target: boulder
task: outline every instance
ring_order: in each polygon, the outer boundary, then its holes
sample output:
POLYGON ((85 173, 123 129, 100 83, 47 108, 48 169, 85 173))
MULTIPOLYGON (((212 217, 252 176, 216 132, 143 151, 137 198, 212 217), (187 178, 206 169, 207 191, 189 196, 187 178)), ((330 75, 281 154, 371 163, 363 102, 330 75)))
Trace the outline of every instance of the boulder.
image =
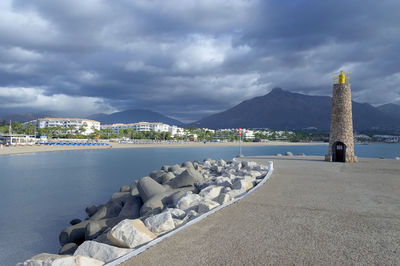
POLYGON ((130 196, 127 201, 126 201, 119 214, 118 217, 128 218, 131 219, 135 219, 139 217, 140 217, 140 209, 142 205, 142 201, 140 197, 141 196, 130 196))
POLYGON ((177 219, 182 219, 186 216, 186 212, 180 209, 176 208, 168 208, 164 211, 166 212, 170 212, 170 213, 172 217, 172 218, 177 219))
POLYGON ((130 197, 132 197, 129 191, 127 192, 117 192, 112 195, 111 200, 117 203, 122 206, 124 205, 126 201, 128 201, 130 197))
POLYGON ((120 188, 120 192, 130 192, 130 186, 124 185, 126 186, 121 186, 120 188))
POLYGON ((251 169, 258 166, 259 165, 255 162, 249 161, 242 161, 242 163, 243 167, 247 167, 247 168, 251 169))
POLYGON ((220 206, 220 204, 218 202, 210 200, 206 200, 204 201, 203 201, 199 204, 198 213, 201 214, 205 213, 216 207, 220 206))
POLYGON ((153 233, 158 234, 162 234, 172 230, 176 227, 175 226, 171 213, 168 211, 152 216, 148 217, 144 222, 144 223, 148 229, 149 228, 153 233))
POLYGON ((182 221, 182 223, 185 223, 195 218, 199 215, 195 210, 190 210, 187 214, 185 218, 182 221))
POLYGON ((235 190, 242 190, 246 191, 252 188, 253 188, 253 183, 249 180, 251 179, 245 178, 238 178, 233 182, 232 187, 235 190))
POLYGON ((233 199, 242 195, 246 193, 246 190, 240 190, 234 189, 225 193, 228 195, 229 195, 230 199, 233 200, 233 199))
POLYGON ((186 169, 190 168, 194 168, 194 166, 192 162, 191 161, 187 161, 183 163, 182 163, 181 167, 184 168, 188 168, 186 169))
POLYGON ((84 265, 91 266, 97 266, 104 265, 104 262, 99 260, 83 256, 70 256, 51 254, 45 253, 41 253, 27 260, 23 263, 18 263, 17 265, 37 266, 41 265, 52 266, 61 266, 65 265, 78 266, 84 265))
POLYGON ((116 247, 101 243, 94 241, 86 241, 80 245, 76 251, 75 250, 74 256, 84 256, 93 258, 104 262, 107 263, 116 259, 132 251, 131 249, 121 248, 116 247))
POLYGON ((111 228, 117 224, 122 220, 125 218, 118 217, 114 217, 114 218, 103 219, 99 220, 89 221, 89 222, 86 227, 85 232, 85 240, 92 240, 96 238, 100 235, 103 234, 106 230, 111 228))
POLYGON ((110 241, 115 245, 119 247, 130 248, 134 248, 140 245, 142 245, 156 238, 156 235, 151 232, 143 223, 140 219, 128 220, 130 219, 125 219, 115 226, 108 232, 107 236, 110 241))
POLYGON ((95 214, 90 217, 90 220, 98 220, 102 219, 115 217, 119 215, 119 214, 122 209, 122 205, 120 199, 120 198, 116 200, 111 200, 101 207, 99 209, 95 214))
POLYGON ((90 217, 97 212, 98 209, 99 208, 94 205, 89 205, 85 210, 85 211, 88 215, 90 217))
MULTIPOLYGON (((220 176, 216 178, 215 183, 217 186, 228 187, 232 187, 232 183, 231 178, 227 176, 227 177, 220 176)), ((228 175, 233 177, 233 175, 230 174, 228 175)))
POLYGON ((60 233, 59 238, 59 242, 61 246, 63 246, 68 243, 75 243, 79 245, 80 244, 85 240, 85 233, 86 227, 89 222, 88 220, 75 225, 70 226, 66 228, 60 233))
POLYGON ((221 159, 217 161, 217 165, 219 166, 226 167, 227 163, 222 159, 221 159))
POLYGON ((220 204, 222 205, 230 201, 231 199, 229 194, 225 193, 221 193, 218 197, 216 201, 220 204))
POLYGON ((166 184, 171 180, 175 178, 175 175, 171 172, 169 172, 165 174, 161 177, 161 182, 162 184, 166 184))
POLYGON ((138 190, 141 198, 144 203, 153 196, 157 194, 159 194, 165 192, 165 188, 150 177, 144 177, 139 180, 139 181, 137 185, 138 190))
POLYGON ((188 186, 193 186, 197 183, 201 183, 204 181, 203 177, 200 172, 199 172, 193 168, 188 168, 190 169, 187 169, 181 174, 175 177, 174 179, 167 183, 170 187, 174 188, 178 188, 188 186))
POLYGON ((278 153, 274 156, 281 157, 283 155, 279 153, 278 153))
POLYGON ((200 169, 199 168, 199 162, 195 161, 193 162, 193 166, 195 169, 196 170, 200 169))
POLYGON ((200 195, 191 193, 192 192, 186 192, 184 196, 179 199, 176 204, 176 208, 178 208, 185 211, 193 210, 197 211, 198 209, 198 205, 204 200, 200 195))
POLYGON ((130 190, 131 196, 133 196, 134 197, 139 195, 139 190, 138 192, 137 186, 138 180, 134 180, 131 184, 130 186, 130 190))
POLYGON ((174 164, 176 165, 173 165, 168 168, 168 172, 172 172, 176 171, 181 170, 181 168, 178 164, 174 164))
POLYGON ((400 160, 400 157, 395 157, 396 160, 400 160))
POLYGON ((75 225, 81 222, 81 220, 79 219, 74 219, 69 222, 71 225, 75 225))
POLYGON ((221 190, 224 188, 221 186, 208 186, 200 191, 199 195, 205 199, 208 200, 213 200, 217 198, 221 192, 221 190))
POLYGON ((145 216, 154 215, 159 213, 167 206, 175 206, 176 201, 183 196, 186 192, 195 190, 195 188, 193 187, 184 187, 186 188, 181 188, 169 190, 159 194, 155 195, 143 204, 140 210, 140 216, 145 216))
POLYGON ((78 247, 79 246, 75 243, 68 243, 66 244, 60 248, 59 252, 57 253, 60 255, 73 255, 75 251, 78 247))
POLYGON ((162 170, 166 172, 170 171, 169 170, 170 165, 169 167, 169 165, 164 165, 161 167, 161 171, 162 170))
POLYGON ((285 155, 288 156, 293 156, 293 153, 291 152, 286 152, 285 155))
POLYGON ((158 183, 161 183, 161 177, 166 174, 166 172, 162 170, 157 170, 159 171, 152 171, 149 175, 150 177, 158 183))

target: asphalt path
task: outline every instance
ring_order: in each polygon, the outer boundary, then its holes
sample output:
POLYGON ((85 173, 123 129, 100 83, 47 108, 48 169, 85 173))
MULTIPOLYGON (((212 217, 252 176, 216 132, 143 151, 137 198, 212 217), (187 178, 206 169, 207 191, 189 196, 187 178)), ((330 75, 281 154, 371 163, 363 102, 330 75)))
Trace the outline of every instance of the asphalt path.
POLYGON ((247 157, 243 159, 265 163, 271 159, 274 163, 274 174, 262 187, 249 196, 225 208, 156 245, 123 263, 123 265, 258 265, 275 264, 346 264, 368 265, 373 264, 400 265, 400 161, 383 159, 360 159, 360 163, 350 164, 324 162, 321 157, 247 157))

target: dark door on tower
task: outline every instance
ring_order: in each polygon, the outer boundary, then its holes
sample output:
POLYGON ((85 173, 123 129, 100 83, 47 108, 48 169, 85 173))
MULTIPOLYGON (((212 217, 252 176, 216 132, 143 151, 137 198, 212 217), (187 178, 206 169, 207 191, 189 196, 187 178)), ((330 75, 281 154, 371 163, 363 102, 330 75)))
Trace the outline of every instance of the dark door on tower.
POLYGON ((331 159, 335 162, 345 162, 345 155, 346 147, 344 143, 340 142, 335 142, 333 146, 332 147, 333 151, 332 152, 333 158, 331 159))

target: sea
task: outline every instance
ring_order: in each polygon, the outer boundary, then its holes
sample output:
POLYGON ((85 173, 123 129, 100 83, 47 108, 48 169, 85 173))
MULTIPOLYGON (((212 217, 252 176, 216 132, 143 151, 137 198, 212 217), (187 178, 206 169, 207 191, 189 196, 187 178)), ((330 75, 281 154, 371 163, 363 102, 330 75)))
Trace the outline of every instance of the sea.
MULTIPOLYGON (((222 159, 231 159, 238 155, 239 147, 230 146, 218 147, 172 147, 166 148, 146 148, 64 151, 0 156, 0 265, 14 265, 25 260, 38 253, 57 253, 60 247, 58 241, 59 234, 65 227, 69 226, 69 221, 75 218, 86 219, 85 208, 91 204, 102 204, 109 200, 112 194, 119 191, 120 186, 130 185, 132 181, 147 175, 154 170, 159 170, 162 165, 168 165, 179 164, 185 161, 201 160, 205 158, 222 159)), ((325 155, 327 151, 327 145, 308 145, 306 146, 242 146, 242 153, 246 156, 254 156, 282 154, 289 151, 295 154, 303 153, 307 155, 325 155)), ((369 145, 355 145, 355 152, 357 156, 362 157, 391 159, 400 156, 400 144, 373 144, 369 145)))

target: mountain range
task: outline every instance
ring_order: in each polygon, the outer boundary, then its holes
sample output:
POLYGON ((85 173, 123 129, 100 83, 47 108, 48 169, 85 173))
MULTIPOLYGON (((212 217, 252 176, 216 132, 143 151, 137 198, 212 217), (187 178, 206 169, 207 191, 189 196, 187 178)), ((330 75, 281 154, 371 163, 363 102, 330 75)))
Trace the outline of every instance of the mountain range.
MULTIPOLYGON (((302 129, 312 127, 322 130, 329 130, 332 98, 328 96, 312 96, 286 91, 280 88, 275 88, 268 94, 245 101, 227 110, 204 118, 192 124, 193 126, 207 128, 259 128, 282 129, 302 129)), ((399 115, 395 115, 394 112, 399 112, 400 106, 393 104, 384 106, 380 109, 366 103, 359 103, 352 101, 354 130, 361 130, 371 129, 384 130, 398 130, 400 127, 400 122, 399 115)))
MULTIPOLYGON (((162 122, 170 125, 185 126, 192 126, 206 128, 261 128, 297 130, 307 128, 315 128, 326 131, 329 130, 332 98, 328 96, 312 96, 286 91, 280 88, 275 88, 269 93, 265 95, 246 100, 235 106, 225 111, 208 116, 196 122, 185 125, 181 122, 159 113, 149 110, 137 109, 127 110, 110 114, 101 113, 88 116, 87 118, 99 121, 103 124, 145 122, 162 122)), ((400 132, 400 105, 394 104, 387 104, 376 107, 366 103, 360 103, 352 101, 354 129, 358 131, 367 130, 380 130, 394 132, 400 132)), ((0 123, 8 123, 9 120, 21 122, 25 122, 42 117, 52 115, 46 114, 40 114, 29 113, 25 114, 8 115, 0 117, 0 123)))
POLYGON ((175 119, 173 119, 162 114, 148 110, 138 109, 134 109, 130 110, 127 110, 110 114, 106 114, 102 113, 91 115, 87 118, 101 122, 101 124, 126 123, 147 122, 160 122, 171 125, 182 126, 183 123, 175 119))

